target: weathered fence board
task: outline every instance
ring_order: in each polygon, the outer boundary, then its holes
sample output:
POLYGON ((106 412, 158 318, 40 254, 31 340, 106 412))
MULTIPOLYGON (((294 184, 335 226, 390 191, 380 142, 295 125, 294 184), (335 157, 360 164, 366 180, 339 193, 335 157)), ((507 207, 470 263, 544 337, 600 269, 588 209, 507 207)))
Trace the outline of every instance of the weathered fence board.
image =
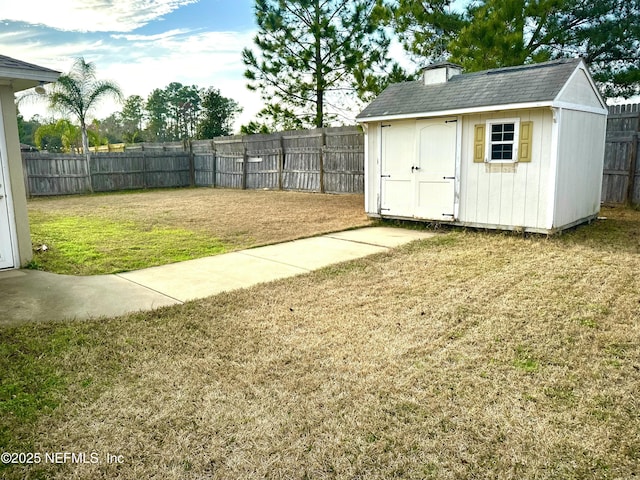
POLYGON ((282 189, 287 190, 293 190, 322 191, 320 178, 321 172, 322 151, 325 136, 322 129, 303 132, 285 132, 282 138, 282 143, 284 152, 282 174, 282 189))
POLYGON ((243 169, 244 147, 241 137, 230 137, 223 141, 214 141, 214 158, 215 170, 214 183, 210 186, 216 186, 230 188, 242 188, 243 184, 243 169))
POLYGON ((324 191, 334 193, 353 191, 364 192, 364 135, 355 135, 351 132, 337 130, 328 132, 326 136, 323 157, 324 191))
POLYGON ((602 202, 607 203, 619 203, 640 204, 640 150, 638 146, 640 135, 640 104, 610 106, 608 116, 602 188, 602 202))
POLYGON ((146 184, 145 188, 172 187, 182 187, 191 185, 190 176, 190 155, 186 153, 174 152, 169 155, 165 154, 148 155, 144 155, 145 167, 145 180, 146 184))
POLYGON ((201 187, 214 185, 216 172, 215 165, 215 155, 212 153, 198 153, 194 155, 195 185, 201 187))
POLYGON ((34 153, 25 153, 23 157, 23 167, 25 173, 27 191, 32 195, 56 195, 68 193, 84 193, 92 191, 85 156, 63 154, 65 155, 43 154, 36 152, 34 153))

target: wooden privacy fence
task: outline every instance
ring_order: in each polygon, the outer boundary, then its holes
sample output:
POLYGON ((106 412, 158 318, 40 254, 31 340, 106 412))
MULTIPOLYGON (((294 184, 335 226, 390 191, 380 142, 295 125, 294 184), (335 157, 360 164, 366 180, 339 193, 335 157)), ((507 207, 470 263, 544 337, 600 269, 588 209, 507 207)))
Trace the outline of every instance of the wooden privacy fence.
POLYGON ((631 104, 627 105, 609 106, 602 189, 602 202, 607 203, 617 203, 640 204, 640 151, 638 147, 640 132, 640 104, 631 104))
POLYGON ((60 195, 69 194, 163 187, 177 187, 190 185, 190 176, 191 170, 189 154, 182 152, 161 153, 153 152, 129 152, 125 153, 112 153, 107 156, 97 155, 91 157, 88 166, 86 157, 82 155, 23 153, 23 163, 28 194, 32 196, 43 195, 60 195))
POLYGON ((89 160, 81 155, 35 153, 23 152, 25 181, 29 195, 58 195, 91 192, 163 187, 206 186, 249 189, 274 189, 311 191, 333 193, 362 193, 364 189, 364 137, 359 127, 341 127, 260 135, 221 137, 211 140, 157 144, 142 144, 127 146, 124 152, 91 154, 89 160))

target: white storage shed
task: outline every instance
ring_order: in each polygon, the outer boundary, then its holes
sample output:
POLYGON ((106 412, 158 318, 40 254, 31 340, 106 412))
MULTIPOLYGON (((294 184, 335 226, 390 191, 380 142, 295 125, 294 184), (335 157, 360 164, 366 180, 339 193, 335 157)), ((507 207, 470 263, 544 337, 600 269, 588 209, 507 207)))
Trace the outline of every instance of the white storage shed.
POLYGON ((464 226, 551 233, 594 219, 599 213, 606 129, 607 107, 582 59, 563 59, 544 63, 463 74, 459 66, 449 63, 428 66, 420 80, 390 85, 357 116, 365 131, 365 210, 371 217, 443 222, 464 226))

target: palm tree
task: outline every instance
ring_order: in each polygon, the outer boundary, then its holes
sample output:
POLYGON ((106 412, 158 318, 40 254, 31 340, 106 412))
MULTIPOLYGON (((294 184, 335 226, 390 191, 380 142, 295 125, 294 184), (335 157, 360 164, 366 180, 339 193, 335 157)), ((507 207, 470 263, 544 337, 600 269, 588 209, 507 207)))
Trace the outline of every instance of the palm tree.
POLYGON ((95 74, 95 65, 91 62, 87 62, 81 57, 76 59, 70 73, 60 76, 48 97, 51 108, 73 115, 78 119, 81 128, 83 151, 88 157, 89 149, 86 119, 88 115, 97 105, 102 100, 108 97, 114 98, 118 101, 122 101, 123 95, 118 85, 110 81, 97 80, 95 74))

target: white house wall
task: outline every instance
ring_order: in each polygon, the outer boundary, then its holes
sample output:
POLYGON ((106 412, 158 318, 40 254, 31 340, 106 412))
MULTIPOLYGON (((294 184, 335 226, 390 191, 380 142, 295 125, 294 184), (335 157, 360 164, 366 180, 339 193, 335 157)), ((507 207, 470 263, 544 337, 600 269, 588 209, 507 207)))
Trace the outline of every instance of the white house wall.
POLYGON ((600 206, 606 127, 606 116, 585 112, 562 109, 559 114, 560 132, 560 137, 558 145, 558 161, 555 198, 554 217, 553 228, 562 227, 595 215, 599 212, 600 206))
POLYGON ((458 221, 463 224, 480 225, 503 228, 523 228, 544 230, 546 226, 549 171, 553 122, 552 109, 544 108, 533 109, 477 114, 463 117, 460 183, 460 205, 458 221), (518 118, 522 121, 533 121, 532 161, 528 163, 511 163, 499 164, 473 163, 474 141, 474 128, 476 124, 484 124, 488 119, 518 118))
POLYGON ((14 266, 19 267, 31 260, 32 250, 28 218, 26 195, 20 150, 19 138, 16 118, 15 97, 12 87, 0 85, 0 114, 2 118, 0 125, 2 132, 0 136, 0 151, 8 169, 8 178, 4 178, 11 188, 7 199, 10 203, 10 214, 11 228, 13 232, 12 238, 14 259, 14 266))

